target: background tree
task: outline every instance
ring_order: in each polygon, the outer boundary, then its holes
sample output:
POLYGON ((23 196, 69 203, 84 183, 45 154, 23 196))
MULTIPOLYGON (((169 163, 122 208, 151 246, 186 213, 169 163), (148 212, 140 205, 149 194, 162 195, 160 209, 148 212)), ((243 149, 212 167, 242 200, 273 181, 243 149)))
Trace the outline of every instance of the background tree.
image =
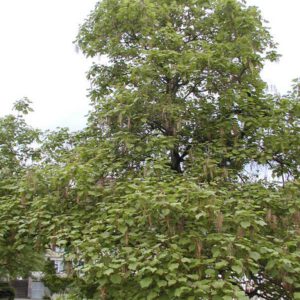
POLYGON ((26 191, 27 187, 21 185, 20 183, 23 176, 27 177, 28 181, 32 180, 30 172, 27 172, 27 166, 33 163, 39 155, 34 145, 39 139, 39 131, 33 129, 26 124, 24 117, 27 113, 31 111, 29 100, 25 98, 16 102, 14 108, 17 114, 10 114, 0 119, 0 217, 0 278, 14 278, 17 276, 26 276, 30 271, 34 271, 36 267, 40 266, 42 261, 40 255, 35 252, 32 240, 28 236, 26 213, 27 203, 26 191))

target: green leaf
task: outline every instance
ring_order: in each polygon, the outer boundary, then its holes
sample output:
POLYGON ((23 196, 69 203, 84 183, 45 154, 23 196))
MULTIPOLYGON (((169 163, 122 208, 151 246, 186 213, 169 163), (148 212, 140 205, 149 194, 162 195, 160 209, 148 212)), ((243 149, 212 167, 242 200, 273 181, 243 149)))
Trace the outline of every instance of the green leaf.
POLYGON ((128 228, 126 225, 119 225, 119 227, 118 228, 121 233, 124 234, 127 232, 128 228))
POLYGON ((217 272, 213 269, 207 269, 206 271, 205 269, 205 274, 209 276, 214 277, 216 273, 217 272))
POLYGON ((300 292, 297 292, 293 294, 294 299, 300 299, 300 292))
POLYGON ((178 269, 179 265, 178 263, 172 263, 174 264, 170 264, 168 268, 169 268, 170 271, 174 271, 174 270, 178 269))
POLYGON ((250 252, 249 255, 253 260, 258 261, 261 257, 261 255, 259 253, 255 252, 250 252))
POLYGON ((215 289, 219 289, 223 288, 223 287, 225 283, 224 281, 220 280, 216 281, 215 280, 212 284, 212 285, 215 289))
POLYGON ((224 260, 221 261, 216 263, 215 265, 217 270, 221 269, 227 266, 228 264, 228 262, 224 260))
POLYGON ((267 224, 265 221, 261 220, 256 220, 255 223, 261 226, 266 226, 267 224))
POLYGON ((163 280, 159 280, 157 283, 157 286, 161 288, 162 287, 168 286, 166 285, 168 284, 167 281, 163 280))
POLYGON ((191 259, 189 258, 185 258, 185 257, 180 260, 184 263, 190 263, 191 261, 191 259))
POLYGON ((152 284, 153 280, 151 277, 147 277, 145 278, 141 280, 140 280, 139 284, 140 283, 141 288, 147 288, 152 284))
POLYGON ((266 266, 266 270, 270 270, 273 269, 274 265, 275 267, 276 261, 274 259, 270 259, 267 264, 266 266))
POLYGON ((168 282, 168 286, 172 286, 172 285, 176 284, 177 280, 173 279, 169 279, 168 282))
POLYGON ((26 245, 20 245, 15 248, 19 251, 22 250, 25 246, 26 245))
POLYGON ((130 263, 128 266, 129 269, 132 270, 136 270, 139 263, 137 262, 132 262, 134 263, 130 263))
POLYGON ((183 294, 190 291, 192 289, 188 287, 179 287, 181 288, 177 288, 175 291, 174 296, 177 297, 182 297, 183 294))
POLYGON ((237 265, 235 265, 231 267, 232 270, 238 274, 242 274, 243 270, 241 266, 237 265))
POLYGON ((158 295, 158 293, 154 291, 151 291, 147 296, 147 300, 157 299, 158 295))
POLYGON ((245 229, 249 228, 251 225, 252 224, 248 221, 244 221, 240 223, 241 227, 245 229))
POLYGON ((113 272, 114 274, 114 270, 110 268, 106 270, 103 272, 103 274, 108 275, 112 274, 113 272))
POLYGON ((114 275, 110 276, 110 279, 112 283, 116 284, 120 284, 122 281, 122 280, 121 276, 117 274, 112 274, 114 275))
POLYGON ((235 297, 236 295, 237 299, 245 300, 249 300, 249 296, 248 298, 243 291, 239 291, 235 292, 235 297))

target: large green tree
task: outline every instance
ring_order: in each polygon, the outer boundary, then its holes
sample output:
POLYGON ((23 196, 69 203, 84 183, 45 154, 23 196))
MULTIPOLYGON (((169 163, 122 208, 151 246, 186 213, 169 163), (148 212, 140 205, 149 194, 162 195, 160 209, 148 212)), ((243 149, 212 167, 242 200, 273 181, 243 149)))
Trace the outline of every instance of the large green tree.
POLYGON ((300 259, 299 140, 299 95, 296 89, 285 98, 266 95, 265 84, 259 76, 265 60, 276 60, 275 46, 257 9, 235 0, 104 0, 99 3, 81 28, 77 41, 85 55, 94 57, 103 56, 105 63, 93 65, 88 75, 92 85, 90 93, 93 108, 86 130, 71 136, 65 132, 55 133, 44 147, 48 152, 40 167, 31 169, 32 180, 24 179, 23 184, 28 185, 28 228, 36 233, 35 242, 37 247, 57 245, 64 249, 68 272, 77 283, 76 300, 85 296, 96 299, 245 299, 257 296, 267 299, 300 299, 300 259), (260 168, 267 165, 270 174, 284 179, 284 184, 257 180, 249 175, 252 164, 260 168))

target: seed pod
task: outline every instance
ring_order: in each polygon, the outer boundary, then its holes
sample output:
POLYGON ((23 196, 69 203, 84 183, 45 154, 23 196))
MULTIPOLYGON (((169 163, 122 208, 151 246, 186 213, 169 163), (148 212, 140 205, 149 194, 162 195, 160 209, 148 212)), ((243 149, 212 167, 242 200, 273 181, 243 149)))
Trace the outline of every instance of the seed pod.
POLYGON ((216 228, 218 232, 221 232, 222 231, 224 218, 223 214, 220 212, 219 212, 216 219, 216 228))

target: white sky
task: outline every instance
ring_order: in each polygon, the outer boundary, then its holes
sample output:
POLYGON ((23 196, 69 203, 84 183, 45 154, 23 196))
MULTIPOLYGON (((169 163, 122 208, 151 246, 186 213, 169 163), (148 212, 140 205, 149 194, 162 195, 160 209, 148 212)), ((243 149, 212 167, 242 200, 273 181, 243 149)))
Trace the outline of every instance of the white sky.
POLYGON ((14 102, 22 97, 26 96, 32 101, 35 112, 30 115, 28 119, 31 125, 44 129, 67 126, 75 130, 84 127, 85 123, 84 115, 86 115, 89 109, 87 96, 87 89, 89 85, 85 77, 85 73, 89 68, 89 63, 84 56, 76 52, 73 42, 77 34, 80 25, 94 7, 96 0, 0 0, 0 99, 0 115, 9 113, 14 102))
POLYGON ((300 39, 298 33, 300 29, 300 19, 299 15, 300 9, 300 0, 247 0, 247 4, 258 6, 260 9, 264 18, 269 22, 268 26, 274 39, 274 41, 278 43, 278 52, 282 55, 278 63, 270 63, 266 65, 262 73, 263 79, 270 85, 274 85, 280 94, 285 94, 290 89, 292 80, 296 78, 300 77, 300 39))
MULTIPOLYGON (((53 129, 58 126, 67 126, 74 130, 84 127, 85 123, 85 116, 89 109, 89 101, 86 96, 89 85, 85 77, 85 73, 89 68, 90 62, 80 54, 76 52, 72 42, 76 36, 79 27, 98 0, 0 0, 0 35, 1 39, 0 56, 0 116, 9 113, 13 102, 25 96, 31 100, 35 111, 28 119, 31 125, 43 129, 53 129)), ((278 63, 268 64, 263 72, 262 76, 270 85, 274 85, 280 93, 284 93, 289 89, 291 80, 300 76, 300 40, 297 33, 300 28, 300 0, 248 0, 248 4, 260 6, 264 17, 268 20, 273 37, 279 44, 278 52, 283 55, 278 63)))

